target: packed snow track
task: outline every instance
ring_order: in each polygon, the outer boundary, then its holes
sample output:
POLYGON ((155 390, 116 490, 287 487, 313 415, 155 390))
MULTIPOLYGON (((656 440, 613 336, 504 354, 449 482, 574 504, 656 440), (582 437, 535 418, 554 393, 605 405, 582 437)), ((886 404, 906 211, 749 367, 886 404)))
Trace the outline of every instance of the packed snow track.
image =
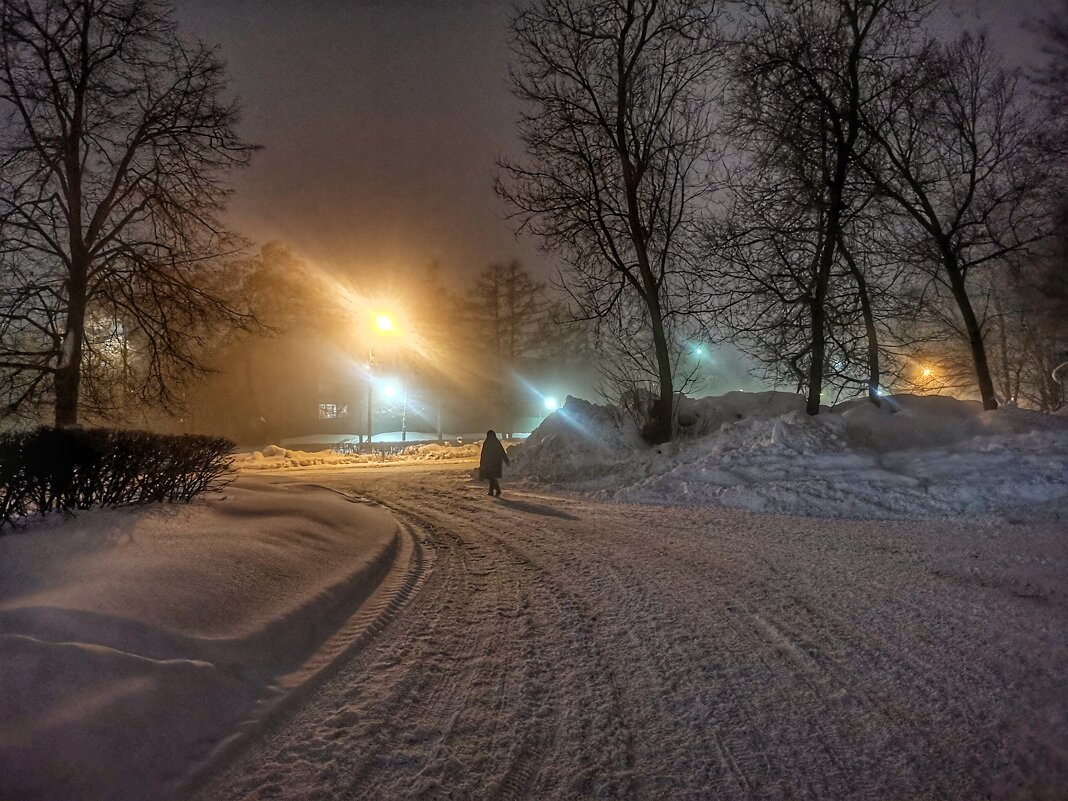
POLYGON ((216 769, 196 795, 203 801, 229 799, 1057 799, 1068 786, 1068 554, 1063 525, 984 524, 980 521, 878 522, 777 517, 733 510, 643 507, 509 491, 500 499, 489 499, 464 467, 334 470, 262 479, 314 483, 383 503, 420 535, 420 584, 379 633, 306 698, 216 769))

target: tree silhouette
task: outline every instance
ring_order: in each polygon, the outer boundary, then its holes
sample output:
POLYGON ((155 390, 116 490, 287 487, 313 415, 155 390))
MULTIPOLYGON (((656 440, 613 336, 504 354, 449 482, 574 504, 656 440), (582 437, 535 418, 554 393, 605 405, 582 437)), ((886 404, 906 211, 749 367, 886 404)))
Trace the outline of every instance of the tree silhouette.
POLYGON ((122 329, 124 341, 137 352, 140 394, 165 403, 172 399, 170 380, 175 372, 198 368, 196 349, 219 325, 242 325, 248 318, 208 288, 220 284, 218 257, 234 249, 235 241, 217 220, 227 194, 224 180, 231 169, 247 163, 253 150, 236 135, 237 107, 227 99, 224 69, 214 50, 179 37, 166 5, 155 0, 9 0, 0 6, 0 241, 6 272, 0 303, 0 362, 5 370, 9 410, 50 396, 57 427, 77 424, 87 352, 103 355, 93 331, 122 329))

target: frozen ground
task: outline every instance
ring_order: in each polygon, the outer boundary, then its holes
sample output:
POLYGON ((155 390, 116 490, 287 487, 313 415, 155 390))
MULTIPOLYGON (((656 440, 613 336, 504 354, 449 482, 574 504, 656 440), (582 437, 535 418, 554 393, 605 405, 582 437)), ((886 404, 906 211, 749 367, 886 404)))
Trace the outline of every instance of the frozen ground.
POLYGON ((651 507, 517 491, 505 475, 504 498, 489 500, 464 465, 305 472, 299 477, 384 502, 419 534, 419 547, 410 564, 419 588, 385 628, 301 705, 277 720, 269 733, 223 763, 196 797, 200 801, 399 799, 961 799, 1063 800, 1068 777, 1068 551, 1063 523, 922 519, 904 522, 778 516, 736 509, 651 507))
POLYGON ((194 506, 100 511, 31 522, 24 530, 0 538, 0 800, 107 800, 159 798, 238 726, 281 679, 297 686, 305 661, 341 627, 390 566, 400 540, 394 518, 377 506, 353 503, 331 491, 294 484, 280 486, 245 480, 194 506))
POLYGON ((812 418, 804 413, 802 397, 780 392, 735 393, 683 402, 680 411, 681 436, 678 445, 651 449, 641 442, 635 425, 623 411, 569 398, 565 407, 546 420, 526 441, 510 451, 517 474, 532 485, 554 486, 602 498, 655 504, 722 506, 786 514, 852 518, 908 518, 945 515, 995 514, 1007 519, 1068 519, 1068 420, 1012 409, 984 412, 978 404, 945 397, 885 397, 882 409, 862 400, 847 403, 812 418))
POLYGON ((1014 411, 988 413, 948 399, 897 398, 898 414, 852 403, 812 420, 791 395, 734 393, 683 405, 683 442, 676 450, 646 448, 622 413, 572 401, 512 453, 524 484, 506 470, 504 498, 490 499, 470 475, 477 446, 457 459, 417 451, 391 462, 323 465, 280 447, 250 459, 275 462, 272 471, 247 471, 225 499, 167 512, 113 511, 43 522, 0 542, 0 799, 284 799, 863 799, 1063 799, 1068 780, 1068 556, 1065 422, 1014 411))

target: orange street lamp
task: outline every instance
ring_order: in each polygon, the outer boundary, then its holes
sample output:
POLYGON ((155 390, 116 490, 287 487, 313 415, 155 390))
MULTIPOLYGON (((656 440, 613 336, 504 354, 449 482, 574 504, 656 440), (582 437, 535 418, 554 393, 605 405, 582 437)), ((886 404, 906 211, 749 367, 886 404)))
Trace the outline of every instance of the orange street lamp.
MULTIPOLYGON (((366 427, 367 433, 368 450, 370 451, 373 443, 373 388, 374 344, 373 339, 369 347, 368 357, 367 388, 367 423, 366 427)), ((387 313, 377 313, 374 317, 373 332, 380 335, 396 333, 396 326, 393 316, 387 313)))

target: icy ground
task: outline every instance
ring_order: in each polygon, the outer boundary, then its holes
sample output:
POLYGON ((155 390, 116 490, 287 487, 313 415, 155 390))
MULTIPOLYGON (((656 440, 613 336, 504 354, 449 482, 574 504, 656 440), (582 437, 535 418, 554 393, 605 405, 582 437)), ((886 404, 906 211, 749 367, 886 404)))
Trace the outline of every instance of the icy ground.
POLYGON ((805 414, 802 397, 781 392, 735 393, 681 402, 680 416, 680 443, 652 450, 640 441, 635 423, 621 410, 571 399, 510 453, 516 473, 531 485, 553 486, 600 498, 656 504, 722 506, 785 514, 856 518, 912 517, 994 513, 1006 519, 1068 519, 1068 420, 1015 409, 984 412, 978 404, 945 397, 885 397, 882 409, 862 400, 843 404, 814 417, 805 414))
POLYGON ((195 797, 200 801, 400 799, 861 799, 1060 800, 1068 783, 1068 547, 1063 523, 960 523, 940 518, 902 522, 776 516, 736 509, 639 506, 516 491, 506 472, 503 499, 488 499, 463 465, 326 471, 298 476, 387 503, 417 538, 410 568, 416 588, 371 641, 298 707, 277 718, 269 732, 226 760, 195 797))
POLYGON ((356 610, 391 564, 400 542, 395 519, 378 507, 356 503, 325 489, 244 480, 202 503, 186 507, 98 511, 32 522, 23 530, 0 538, 0 800, 94 801, 159 798, 237 727, 280 680, 299 685, 301 667, 356 610))
POLYGON ((490 499, 470 474, 478 446, 412 451, 392 461, 323 464, 325 456, 272 447, 245 458, 241 481, 211 501, 177 509, 103 511, 40 522, 0 541, 0 799, 138 800, 561 799, 1063 799, 1068 780, 1068 435, 1064 421, 1012 410, 990 413, 948 398, 897 398, 895 415, 859 402, 808 418, 790 394, 733 394, 683 403, 680 446, 650 450, 620 411, 572 400, 513 451, 503 499, 490 499))

